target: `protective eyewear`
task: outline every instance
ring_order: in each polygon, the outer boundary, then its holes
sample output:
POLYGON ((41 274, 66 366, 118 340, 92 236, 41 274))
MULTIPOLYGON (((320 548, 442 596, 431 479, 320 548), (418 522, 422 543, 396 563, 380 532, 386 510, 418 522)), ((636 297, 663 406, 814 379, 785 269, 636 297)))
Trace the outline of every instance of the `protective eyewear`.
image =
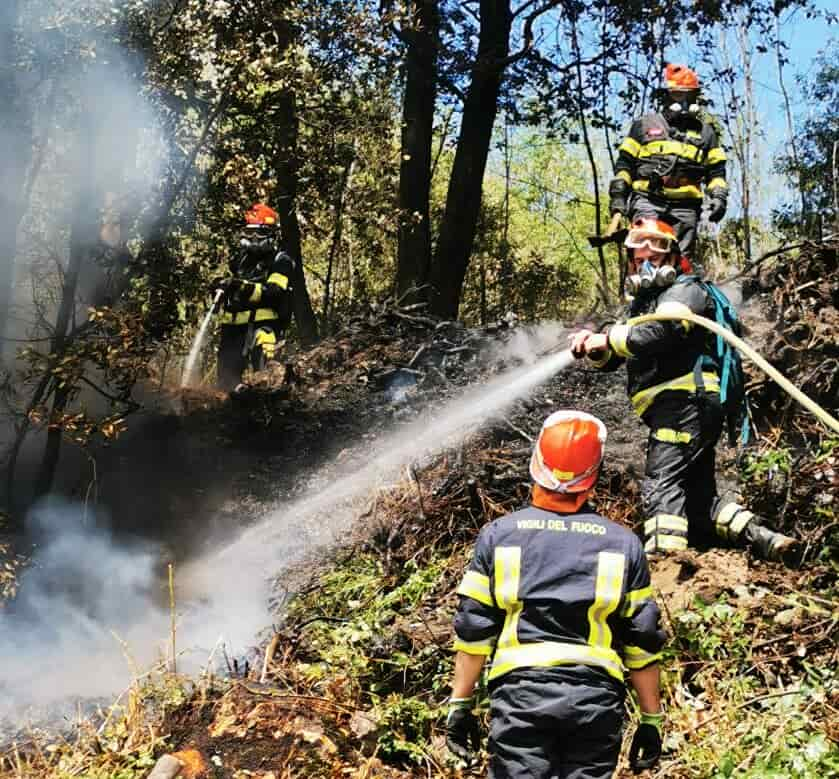
POLYGON ((640 249, 646 247, 654 252, 661 253, 669 253, 671 244, 671 240, 665 236, 652 235, 639 231, 630 231, 625 241, 625 247, 633 249, 640 249))

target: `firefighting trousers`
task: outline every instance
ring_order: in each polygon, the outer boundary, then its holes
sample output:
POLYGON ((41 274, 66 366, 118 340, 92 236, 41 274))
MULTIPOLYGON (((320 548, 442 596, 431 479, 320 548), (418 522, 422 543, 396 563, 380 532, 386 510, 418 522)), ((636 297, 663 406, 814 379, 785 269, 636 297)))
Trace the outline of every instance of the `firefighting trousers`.
POLYGON ((221 325, 217 358, 218 370, 217 388, 230 391, 241 381, 242 374, 246 367, 256 370, 263 370, 267 361, 274 358, 278 342, 283 335, 278 322, 268 321, 261 321, 252 325, 221 325))
POLYGON ((691 257, 697 236, 697 226, 699 221, 701 209, 701 202, 690 205, 673 201, 639 192, 634 192, 630 197, 628 205, 628 214, 631 221, 639 217, 650 216, 661 219, 671 225, 676 232, 678 242, 681 253, 687 257, 691 257))
POLYGON ((717 395, 709 393, 701 399, 692 393, 670 392, 659 396, 643 419, 650 429, 647 446, 645 476, 642 486, 642 501, 645 519, 644 527, 645 547, 646 552, 673 551, 687 548, 688 544, 708 544, 716 534, 729 537, 716 528, 718 515, 732 513, 731 507, 743 508, 733 503, 723 505, 717 494, 715 471, 715 448, 723 427, 724 415, 717 395))
POLYGON ((600 671, 582 666, 548 669, 528 668, 506 674, 490 685, 491 715, 489 742, 491 779, 610 779, 616 768, 621 747, 624 687, 600 671))

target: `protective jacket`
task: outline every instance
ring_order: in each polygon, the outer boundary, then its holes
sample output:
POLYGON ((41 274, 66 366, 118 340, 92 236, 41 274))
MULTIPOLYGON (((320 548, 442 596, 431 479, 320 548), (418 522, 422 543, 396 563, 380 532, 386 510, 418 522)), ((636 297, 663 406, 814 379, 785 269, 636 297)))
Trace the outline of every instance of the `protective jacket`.
POLYGON ((609 328, 607 335, 609 348, 604 354, 592 355, 592 365, 603 370, 615 370, 626 361, 628 393, 635 411, 645 419, 657 401, 675 393, 681 394, 698 392, 719 393, 719 380, 717 370, 712 358, 711 337, 704 329, 686 321, 665 321, 634 324, 634 318, 657 311, 674 311, 685 310, 713 320, 715 316, 715 303, 693 275, 681 274, 672 286, 664 288, 654 287, 639 294, 631 303, 628 319, 609 328), (697 360, 705 354, 704 361, 697 360))
POLYGON ((290 299, 290 286, 294 265, 293 261, 287 252, 273 248, 269 254, 244 248, 242 254, 230 265, 236 279, 246 283, 242 289, 247 293, 225 301, 221 317, 221 325, 245 325, 270 321, 279 322, 281 329, 287 327, 291 312, 290 299))
POLYGON ((501 518, 484 527, 478 537, 472 561, 457 591, 462 598, 455 618, 456 648, 468 654, 493 656, 488 679, 502 683, 504 676, 515 670, 562 667, 572 672, 576 666, 582 679, 599 678, 617 684, 624 682, 624 668, 640 669, 658 660, 665 637, 658 624, 659 612, 652 595, 648 570, 640 541, 633 533, 599 515, 585 505, 574 514, 562 514, 533 505, 501 518))
POLYGON ((661 113, 649 113, 634 121, 628 135, 619 147, 619 155, 615 167, 616 174, 610 185, 610 197, 625 201, 629 192, 644 193, 664 200, 697 205, 703 200, 702 184, 708 194, 723 199, 727 199, 726 156, 720 145, 717 132, 709 115, 702 113, 695 115, 684 113, 668 120, 661 113))

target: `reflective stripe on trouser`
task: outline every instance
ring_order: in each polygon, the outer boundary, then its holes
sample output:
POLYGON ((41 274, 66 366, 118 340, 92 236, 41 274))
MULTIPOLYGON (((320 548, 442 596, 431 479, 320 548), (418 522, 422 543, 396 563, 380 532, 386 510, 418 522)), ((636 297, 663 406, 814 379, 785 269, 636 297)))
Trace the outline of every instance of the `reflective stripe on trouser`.
POLYGON ((744 507, 734 502, 728 502, 717 506, 714 515, 714 524, 717 534, 722 538, 735 543, 739 541, 742 534, 746 527, 755 517, 753 513, 744 507))
POLYGON ((260 349, 266 360, 273 359, 275 354, 277 342, 277 335, 273 328, 261 326, 255 331, 253 348, 256 350, 260 349))
POLYGON ((646 552, 671 551, 687 548, 688 540, 707 542, 716 536, 711 518, 717 499, 715 476, 715 446, 722 429, 723 416, 717 394, 708 394, 702 402, 692 392, 670 392, 658 396, 643 419, 651 429, 647 444, 647 454, 642 493, 646 552), (655 433, 663 429, 674 431, 673 441, 662 441, 655 433), (705 409, 700 415, 700 401, 705 409))
POLYGON ((218 376, 217 385, 222 390, 232 390, 241 380, 243 371, 249 366, 254 369, 262 368, 266 360, 275 355, 277 342, 281 331, 279 323, 275 322, 260 322, 257 327, 246 324, 221 326, 217 359, 218 376))
POLYGON ((628 214, 631 222, 642 216, 652 216, 660 218, 674 227, 681 252, 687 256, 691 255, 697 236, 697 228, 702 204, 689 205, 679 201, 671 201, 653 194, 635 191, 629 198, 628 207, 628 214))
POLYGON ((610 779, 616 768, 620 749, 624 694, 623 685, 588 668, 530 669, 513 672, 490 684, 491 718, 489 738, 490 766, 489 776, 493 779, 610 779))

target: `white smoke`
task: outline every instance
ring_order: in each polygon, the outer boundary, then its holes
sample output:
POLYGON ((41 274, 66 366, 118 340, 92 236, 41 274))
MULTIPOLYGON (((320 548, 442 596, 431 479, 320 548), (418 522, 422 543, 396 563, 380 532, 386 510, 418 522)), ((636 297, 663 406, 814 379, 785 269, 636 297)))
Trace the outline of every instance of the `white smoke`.
POLYGON ((122 538, 117 542, 100 517, 95 527, 82 507, 50 498, 36 506, 28 516, 28 528, 32 536, 41 540, 30 566, 22 573, 18 598, 0 617, 0 716, 9 716, 12 705, 62 701, 70 696, 98 697, 124 688, 131 677, 130 662, 140 667, 153 661, 159 651, 155 639, 166 640, 167 614, 158 604, 165 603, 165 592, 160 592, 157 550, 140 542, 122 538), (129 659, 123 651, 126 647, 138 653, 129 659))
MULTIPOLYGON (((270 619, 271 580, 292 564, 341 542, 375 488, 398 481, 407 467, 457 445, 516 401, 573 362, 567 350, 536 358, 546 345, 564 344, 555 325, 547 325, 511 339, 505 354, 528 363, 500 374, 388 434, 356 446, 351 455, 310 475, 304 460, 299 463, 301 478, 309 479, 300 498, 275 508, 267 517, 212 554, 176 569, 178 670, 196 671, 205 666, 214 644, 223 636, 228 652, 238 655, 251 646, 270 619)), ((5 701, 7 717, 12 706, 49 703, 118 693, 127 687, 136 671, 168 659, 169 621, 166 567, 157 550, 147 544, 113 536, 100 519, 95 528, 85 521, 82 508, 52 501, 34 509, 29 521, 43 540, 28 571, 22 577, 20 595, 10 614, 0 613, 0 700, 5 701)))

